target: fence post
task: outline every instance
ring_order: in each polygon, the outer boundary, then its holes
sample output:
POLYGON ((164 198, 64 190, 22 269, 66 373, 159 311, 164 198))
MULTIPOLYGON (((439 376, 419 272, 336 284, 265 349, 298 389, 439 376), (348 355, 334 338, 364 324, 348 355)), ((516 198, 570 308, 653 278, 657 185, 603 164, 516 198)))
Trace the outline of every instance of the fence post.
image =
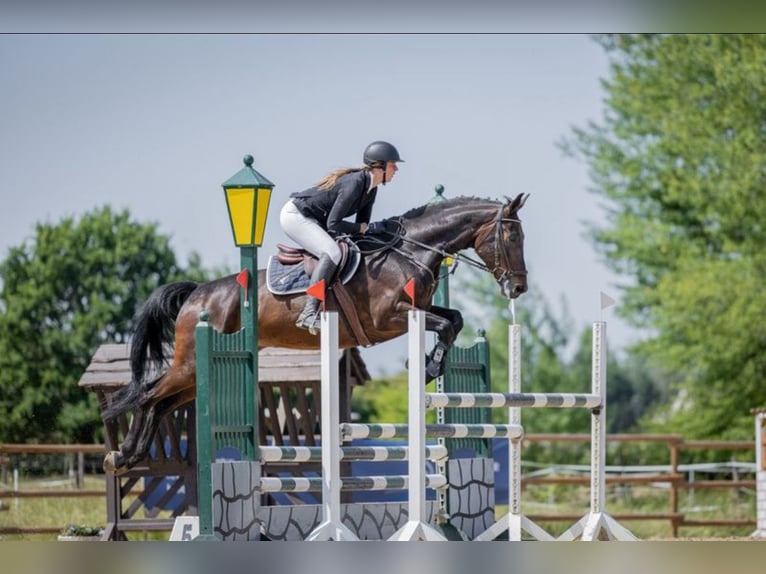
POLYGON ((197 381, 196 412, 196 427, 198 495, 199 535, 195 540, 217 540, 213 534, 212 515, 212 478, 211 467, 214 451, 210 409, 210 402, 212 378, 211 374, 212 342, 212 328, 208 323, 208 313, 203 311, 200 315, 200 321, 197 325, 195 331, 197 381))

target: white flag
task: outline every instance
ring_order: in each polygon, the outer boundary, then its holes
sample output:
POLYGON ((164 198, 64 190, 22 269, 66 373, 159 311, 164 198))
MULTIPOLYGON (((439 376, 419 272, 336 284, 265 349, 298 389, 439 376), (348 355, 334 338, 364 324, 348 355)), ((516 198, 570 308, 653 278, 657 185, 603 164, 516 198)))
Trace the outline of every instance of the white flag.
POLYGON ((600 294, 600 304, 602 310, 615 304, 617 302, 613 298, 606 294, 602 291, 600 294))

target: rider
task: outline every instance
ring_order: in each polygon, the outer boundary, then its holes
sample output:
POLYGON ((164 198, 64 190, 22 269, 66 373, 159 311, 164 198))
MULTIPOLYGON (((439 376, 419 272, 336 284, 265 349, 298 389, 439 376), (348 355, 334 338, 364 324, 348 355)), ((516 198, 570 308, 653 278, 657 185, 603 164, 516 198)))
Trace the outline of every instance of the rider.
MULTIPOLYGON (((386 229, 382 221, 369 223, 379 184, 386 185, 398 170, 397 162, 403 162, 394 146, 386 141, 374 141, 365 148, 363 155, 363 167, 337 169, 326 176, 309 189, 291 194, 290 198, 283 207, 280 214, 280 223, 283 230, 290 238, 319 259, 311 277, 312 285, 323 279, 329 285, 340 261, 341 252, 332 236, 340 234, 354 234, 377 233, 386 229), (345 217, 356 214, 355 222, 344 221, 345 217)), ((296 322, 296 327, 308 329, 312 332, 319 328, 318 315, 320 300, 309 296, 296 322)))

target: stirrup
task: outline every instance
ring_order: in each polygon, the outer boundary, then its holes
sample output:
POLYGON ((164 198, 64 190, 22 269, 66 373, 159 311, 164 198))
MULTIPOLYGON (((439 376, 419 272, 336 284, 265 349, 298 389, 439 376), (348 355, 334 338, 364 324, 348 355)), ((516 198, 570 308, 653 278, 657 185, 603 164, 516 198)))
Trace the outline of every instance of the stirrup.
POLYGON ((304 329, 308 330, 311 335, 316 335, 321 328, 321 321, 319 321, 319 311, 306 317, 298 319, 295 324, 298 328, 304 329))

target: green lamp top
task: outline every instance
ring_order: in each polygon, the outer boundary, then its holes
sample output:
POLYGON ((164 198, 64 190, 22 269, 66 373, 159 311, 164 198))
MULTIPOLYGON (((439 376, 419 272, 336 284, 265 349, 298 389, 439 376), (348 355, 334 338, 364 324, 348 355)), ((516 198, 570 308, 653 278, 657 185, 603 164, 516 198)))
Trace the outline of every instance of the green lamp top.
POLYGON ((246 166, 222 184, 223 188, 273 188, 274 184, 252 167, 254 161, 253 156, 248 154, 243 157, 243 163, 246 166))
POLYGON ((446 199, 443 195, 444 191, 444 186, 440 184, 435 185, 435 192, 436 194, 429 203, 434 203, 444 201, 446 201, 446 199))

